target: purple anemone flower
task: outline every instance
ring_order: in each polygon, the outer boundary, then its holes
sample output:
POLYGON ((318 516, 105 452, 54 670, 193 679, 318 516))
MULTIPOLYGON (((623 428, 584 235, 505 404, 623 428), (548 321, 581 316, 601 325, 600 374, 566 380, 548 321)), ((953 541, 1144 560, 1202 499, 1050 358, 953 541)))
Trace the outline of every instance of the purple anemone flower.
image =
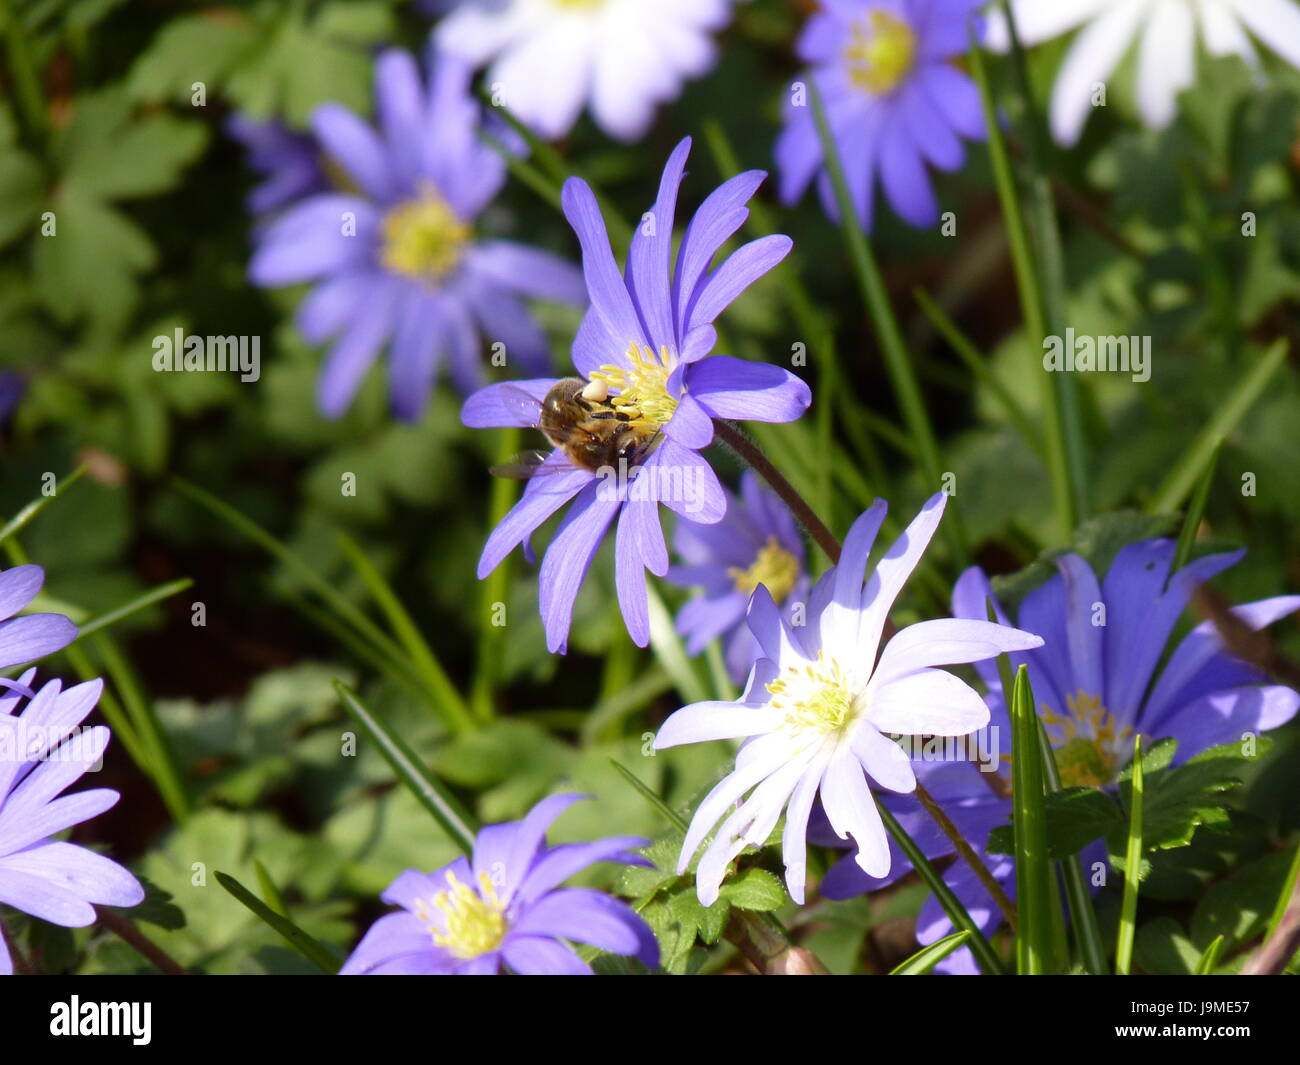
POLYGON ((550 824, 582 795, 558 795, 542 800, 521 821, 484 827, 478 834, 471 859, 463 857, 428 875, 413 870, 402 873, 380 897, 401 909, 380 919, 370 928, 340 971, 340 975, 496 975, 505 969, 518 975, 587 975, 593 972, 564 941, 588 944, 611 953, 638 957, 650 970, 658 966, 658 945, 650 929, 627 905, 596 890, 558 887, 562 882, 596 862, 612 861, 635 865, 650 864, 629 849, 647 845, 649 841, 628 836, 548 847, 544 839, 550 824))
MULTIPOLYGON (((1176 544, 1165 538, 1132 543, 1119 552, 1101 584, 1086 561, 1072 553, 1056 560, 1060 572, 1028 595, 1019 609, 1019 625, 1044 637, 1042 649, 1010 656, 1014 669, 1025 663, 1046 730, 1054 746, 1063 785, 1115 789, 1118 775, 1131 757, 1135 732, 1153 740, 1171 737, 1179 743, 1173 762, 1179 765, 1204 750, 1277 727, 1291 720, 1300 704, 1300 692, 1268 683, 1264 673, 1227 651, 1212 621, 1199 624, 1181 640, 1161 669, 1157 668, 1174 628, 1197 585, 1236 563, 1245 552, 1215 554, 1195 560, 1169 577, 1176 544)), ((967 839, 981 848, 993 828, 1010 820, 1009 761, 994 755, 982 773, 972 761, 916 764, 916 773, 931 789, 967 839)), ((969 868, 958 862, 944 876, 985 932, 993 931, 1002 915, 969 868)), ((993 600, 1000 620, 1007 619, 983 571, 976 567, 963 572, 952 593, 954 615, 966 618, 987 617, 986 600, 993 600)), ((1234 607, 1234 617, 1257 631, 1300 608, 1300 596, 1280 596, 1234 607)), ((882 887, 845 859, 824 878, 821 891, 829 898, 845 898, 882 887)), ((993 736, 1010 737, 1010 724, 997 668, 988 662, 975 665, 987 687, 993 736)), ((951 852, 951 845, 914 806, 896 808, 929 858, 951 852)), ((924 904, 917 925, 918 941, 927 945, 951 931, 947 917, 933 897, 924 904)), ((1014 860, 1005 855, 988 855, 991 871, 1014 897, 1014 860)), ((941 964, 947 972, 975 972, 969 951, 959 951, 941 964)), ((1102 843, 1083 852, 1087 861, 1105 859, 1102 843)), ((911 868, 901 856, 897 876, 911 868)))
POLYGON ((546 339, 522 300, 529 297, 579 304, 585 296, 578 270, 550 254, 509 241, 478 239, 471 225, 504 181, 504 161, 478 137, 482 108, 468 92, 469 70, 459 59, 434 54, 431 81, 425 86, 412 56, 393 49, 379 56, 374 77, 379 128, 373 128, 339 104, 322 104, 311 117, 314 137, 356 190, 317 193, 292 206, 259 233, 248 274, 255 284, 266 287, 316 282, 296 313, 297 327, 312 344, 334 338, 317 390, 321 412, 336 418, 347 409, 371 364, 387 345, 391 403, 398 417, 415 420, 427 403, 441 363, 448 360, 454 383, 467 394, 485 382, 481 357, 486 339, 503 344, 506 357, 533 373, 547 368, 546 339))
MULTIPOLYGON (((100 679, 64 689, 55 679, 42 686, 19 716, 13 713, 24 697, 15 693, 0 698, 0 902, 32 916, 64 927, 84 927, 96 922, 95 905, 135 907, 145 898, 141 885, 126 869, 98 853, 51 837, 92 818, 113 806, 121 796, 112 789, 95 789, 59 796, 98 763, 111 736, 108 727, 79 728, 96 704, 103 688, 100 679)), ((0 935, 0 974, 12 974, 14 964, 4 940, 0 935)), ((32 681, 34 670, 22 677, 24 689, 32 681)))
POLYGON ((806 604, 809 588, 804 542, 793 515, 751 470, 742 473, 739 498, 728 494, 726 515, 718 524, 704 524, 679 517, 674 536, 674 549, 684 564, 670 567, 665 579, 681 587, 699 587, 702 593, 682 607, 677 616, 677 626, 691 655, 698 655, 714 638, 723 640, 725 659, 732 678, 741 684, 761 651, 745 621, 751 594, 762 583, 789 622, 797 605, 806 604))
POLYGON ((232 114, 225 125, 227 134, 242 144, 248 152, 248 165, 265 179, 247 196, 247 207, 251 213, 260 214, 276 210, 300 199, 330 190, 331 183, 324 166, 319 146, 311 136, 294 131, 278 121, 256 121, 240 114, 232 114))
MULTIPOLYGON (((853 203, 864 228, 871 229, 876 180, 893 209, 903 220, 920 229, 937 222, 940 210, 926 167, 954 172, 965 163, 962 139, 983 140, 985 128, 977 87, 951 60, 969 48, 968 27, 974 12, 985 0, 825 0, 821 11, 809 20, 796 46, 800 59, 812 65, 811 77, 824 102, 829 126, 840 156, 853 203)), ((819 195, 828 214, 838 221, 839 215, 809 100, 795 94, 786 104, 785 126, 775 146, 782 200, 793 205, 817 174, 819 195)), ((983 20, 976 18, 977 33, 983 33, 983 20)))
MULTIPOLYGON (((0 572, 0 671, 35 661, 64 648, 76 638, 78 631, 71 621, 62 615, 50 613, 16 616, 31 603, 44 583, 44 570, 37 565, 22 565, 0 572)), ((15 690, 28 697, 33 694, 24 684, 0 677, 0 690, 15 690)))
POLYGON ((984 661, 1000 654, 1042 646, 1038 636, 986 620, 930 619, 900 630, 877 652, 892 605, 932 539, 947 500, 942 492, 931 498, 867 578, 867 560, 888 506, 880 499, 857 519, 846 538, 839 563, 824 574, 811 594, 805 626, 786 625, 764 585, 754 591, 747 621, 763 652, 739 701, 704 701, 679 709, 663 725, 653 744, 656 749, 714 740, 745 738, 732 771, 700 802, 684 840, 677 871, 685 873, 696 850, 712 832, 696 871, 697 895, 705 906, 716 900, 729 864, 748 846, 762 847, 785 812, 782 846, 787 885, 795 902, 804 902, 807 825, 817 795, 838 838, 852 838, 854 860, 866 876, 888 876, 894 858, 868 780, 894 793, 911 793, 917 782, 907 753, 891 736, 964 736, 987 725, 990 712, 981 697, 955 674, 937 667, 984 661))
MULTIPOLYGON (((677 146, 664 169, 655 206, 643 218, 632 240, 625 274, 619 272, 593 192, 582 180, 570 177, 563 189, 563 208, 581 243, 583 267, 592 304, 574 340, 572 354, 592 410, 620 422, 645 442, 634 464, 582 466, 561 446, 546 458, 519 501, 488 538, 477 571, 482 579, 565 503, 574 501, 546 552, 540 575, 540 605, 550 651, 564 652, 576 594, 608 526, 618 517, 615 551, 618 600, 631 637, 643 647, 649 640, 646 570, 663 577, 668 568, 668 554, 658 515, 659 503, 696 522, 713 523, 724 517, 726 496, 710 466, 698 453, 714 440, 713 418, 783 422, 797 419, 812 401, 805 382, 781 367, 711 354, 718 338, 712 322, 746 288, 783 259, 793 244, 787 236, 771 235, 744 244, 716 267, 711 264, 720 248, 748 217, 745 205, 765 176, 761 171, 746 172, 724 183, 707 198, 685 229, 673 269, 672 242, 677 195, 690 145, 689 137, 677 146)), ((492 385, 469 398, 461 413, 470 427, 537 426, 540 403, 558 381, 548 378, 492 385)))

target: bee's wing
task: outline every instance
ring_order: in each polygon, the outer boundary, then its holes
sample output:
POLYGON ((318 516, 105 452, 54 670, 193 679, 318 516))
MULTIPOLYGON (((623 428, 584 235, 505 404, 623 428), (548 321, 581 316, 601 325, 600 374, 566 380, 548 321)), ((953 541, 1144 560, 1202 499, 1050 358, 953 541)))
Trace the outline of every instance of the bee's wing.
POLYGON ((576 467, 564 456, 558 452, 549 452, 538 450, 531 450, 517 454, 508 462, 490 467, 490 473, 500 477, 519 480, 525 480, 540 476, 550 476, 573 471, 576 467))
POLYGON ((539 400, 524 389, 508 383, 504 383, 496 387, 496 397, 503 408, 517 415, 527 424, 535 428, 539 426, 543 406, 539 400))

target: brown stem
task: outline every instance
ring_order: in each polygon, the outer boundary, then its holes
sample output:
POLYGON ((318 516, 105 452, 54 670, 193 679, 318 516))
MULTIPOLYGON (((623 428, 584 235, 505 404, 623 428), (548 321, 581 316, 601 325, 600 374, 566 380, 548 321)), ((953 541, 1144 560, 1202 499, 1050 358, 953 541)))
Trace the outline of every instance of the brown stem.
POLYGON ((167 975, 191 975, 188 971, 148 938, 129 920, 111 909, 95 906, 99 922, 132 947, 159 970, 167 975))
POLYGON ((839 542, 798 492, 755 444, 735 424, 717 419, 714 423, 716 436, 760 475, 786 504, 800 523, 833 563, 838 562, 841 548, 839 542))
POLYGON ((915 794, 926 810, 953 844, 957 852, 973 870, 981 883, 995 901, 1013 932, 1018 932, 1018 918, 1016 908, 987 866, 961 834, 955 825, 921 783, 917 781, 915 794))

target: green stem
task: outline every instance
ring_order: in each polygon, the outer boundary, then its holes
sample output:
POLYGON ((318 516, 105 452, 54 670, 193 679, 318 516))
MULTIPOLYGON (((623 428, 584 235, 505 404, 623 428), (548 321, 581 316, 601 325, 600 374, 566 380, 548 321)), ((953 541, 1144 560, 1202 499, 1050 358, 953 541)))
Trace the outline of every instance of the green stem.
MULTIPOLYGON (((930 485, 937 491, 944 479, 937 439, 926 410, 907 346, 889 301, 883 278, 854 206, 838 151, 817 86, 809 81, 809 96, 827 170, 833 186, 840 215, 840 226, 863 300, 877 332, 887 371, 908 431, 913 440, 922 471, 930 485)), ((954 511, 946 528, 959 556, 964 559, 969 554, 960 517, 954 511)))

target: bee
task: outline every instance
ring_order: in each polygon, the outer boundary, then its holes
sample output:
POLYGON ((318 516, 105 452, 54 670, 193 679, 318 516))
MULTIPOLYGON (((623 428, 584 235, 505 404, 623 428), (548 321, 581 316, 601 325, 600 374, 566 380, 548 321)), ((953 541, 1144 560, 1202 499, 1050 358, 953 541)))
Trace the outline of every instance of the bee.
MULTIPOLYGON (((653 449, 658 439, 658 430, 649 430, 611 403, 607 391, 601 382, 589 382, 577 377, 563 379, 554 384, 541 402, 521 389, 504 389, 505 401, 527 411, 534 427, 540 430, 554 447, 562 452, 570 465, 595 473, 605 468, 634 470, 653 449)), ((525 479, 534 476, 548 456, 546 452, 532 451, 520 454, 510 463, 492 467, 491 472, 499 476, 525 479)))

